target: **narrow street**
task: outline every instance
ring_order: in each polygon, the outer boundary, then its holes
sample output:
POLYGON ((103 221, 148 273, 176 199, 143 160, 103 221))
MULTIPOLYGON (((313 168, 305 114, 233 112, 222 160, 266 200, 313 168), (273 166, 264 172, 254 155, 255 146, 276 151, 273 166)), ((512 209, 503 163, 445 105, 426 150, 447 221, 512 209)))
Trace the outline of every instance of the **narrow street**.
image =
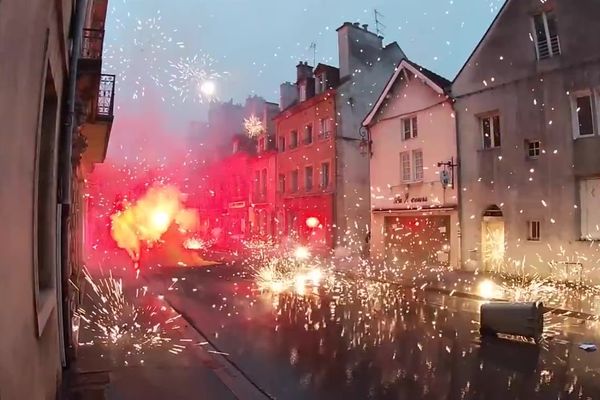
POLYGON ((564 317, 548 317, 546 322, 548 339, 540 346, 504 339, 480 339, 478 334, 479 302, 434 294, 421 295, 409 290, 397 291, 385 285, 360 282, 350 286, 353 293, 325 293, 302 297, 292 294, 259 294, 248 270, 238 264, 198 268, 163 268, 144 277, 151 291, 160 296, 209 341, 211 345, 250 381, 273 398, 284 399, 389 399, 410 398, 497 399, 598 398, 600 394, 600 359, 597 352, 588 353, 578 348, 579 342, 598 342, 597 327, 564 317))

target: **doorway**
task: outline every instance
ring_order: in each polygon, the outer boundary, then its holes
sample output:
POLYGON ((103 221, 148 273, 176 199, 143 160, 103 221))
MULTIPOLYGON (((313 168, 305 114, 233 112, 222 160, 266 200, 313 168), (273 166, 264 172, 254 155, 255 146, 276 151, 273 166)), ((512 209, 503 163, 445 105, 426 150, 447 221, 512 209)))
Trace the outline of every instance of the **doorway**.
POLYGON ((505 264, 505 252, 506 248, 505 233, 505 227, 503 215, 501 210, 498 206, 494 205, 487 208, 483 215, 481 231, 482 255, 482 259, 484 271, 495 272, 503 272, 505 264))

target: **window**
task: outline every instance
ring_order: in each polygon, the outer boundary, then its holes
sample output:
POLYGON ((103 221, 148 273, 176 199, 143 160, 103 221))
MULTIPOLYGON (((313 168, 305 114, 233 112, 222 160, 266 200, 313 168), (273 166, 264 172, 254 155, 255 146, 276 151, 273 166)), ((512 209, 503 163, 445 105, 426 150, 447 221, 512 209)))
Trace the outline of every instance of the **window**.
POLYGON ((265 142, 265 138, 264 137, 260 137, 258 141, 258 152, 261 152, 266 150, 265 142))
POLYGON ((404 152, 400 153, 400 161, 401 173, 402 181, 406 182, 410 182, 411 180, 410 156, 410 152, 404 152))
POLYGON ((311 144, 313 141, 313 137, 312 126, 313 125, 309 124, 305 126, 304 131, 304 144, 311 144))
POLYGON ((300 102, 306 101, 307 97, 306 83, 304 81, 301 85, 300 83, 299 92, 300 90, 300 102))
POLYGON ((487 149, 500 147, 501 143, 500 118, 497 114, 480 118, 481 130, 483 142, 483 148, 487 149))
POLYGON ((305 167, 304 175, 305 181, 305 189, 307 192, 312 190, 313 188, 313 168, 312 166, 309 166, 305 167))
POLYGON ((417 124, 417 118, 416 116, 408 118, 402 119, 403 129, 403 140, 407 140, 412 138, 416 138, 418 133, 417 124))
POLYGON ((590 93, 575 96, 574 103, 575 113, 574 117, 575 121, 575 136, 587 136, 594 135, 593 106, 592 97, 590 93))
POLYGON ((278 185, 280 194, 281 193, 285 193, 286 189, 286 178, 285 174, 279 174, 278 185))
POLYGON ((266 195, 267 189, 267 169, 263 169, 261 173, 261 193, 263 196, 266 195))
POLYGON ((580 182, 580 195, 581 239, 586 240, 600 240, 600 207, 597 206, 600 204, 600 178, 592 178, 590 179, 582 179, 580 182))
POLYGON ((533 241, 539 241, 540 239, 540 221, 529 221, 528 224, 529 227, 528 232, 528 240, 533 241))
POLYGON ((259 196, 260 184, 260 171, 256 170, 255 172, 254 181, 254 197, 258 197, 259 196))
POLYGON ((292 130, 290 134, 290 139, 289 148, 291 149, 295 149, 298 145, 298 133, 296 130, 292 130))
POLYGON ((322 72, 324 73, 319 74, 317 79, 316 82, 316 92, 318 93, 322 93, 326 91, 327 90, 326 77, 326 73, 322 72))
POLYGON ((321 164, 321 171, 320 175, 321 179, 321 189, 325 189, 329 187, 330 179, 330 164, 327 162, 321 164))
POLYGON ((279 152, 284 152, 285 150, 285 138, 284 136, 280 136, 279 139, 279 152))
POLYGON ((538 140, 532 140, 526 142, 527 146, 527 154, 528 158, 533 159, 535 159, 539 157, 541 152, 541 142, 538 140))
POLYGON ((319 120, 319 126, 320 130, 319 134, 319 138, 324 139, 329 137, 331 132, 331 124, 330 120, 326 118, 323 118, 319 120))
POLYGON ((413 152, 414 174, 414 180, 417 181, 422 181, 423 179, 423 155, 422 150, 414 150, 413 152))
POLYGON ((38 336, 41 336, 48 321, 53 309, 57 305, 54 291, 56 274, 58 268, 57 255, 57 231, 60 227, 57 222, 60 218, 60 209, 57 204, 56 197, 58 181, 57 176, 57 145, 58 129, 57 122, 59 109, 57 92, 50 65, 47 64, 45 80, 41 82, 42 87, 35 154, 34 218, 33 222, 34 240, 34 260, 35 302, 36 307, 38 336))
POLYGON ((291 176, 290 181, 291 179, 291 185, 290 189, 292 193, 294 193, 298 191, 298 174, 299 176, 298 170, 295 170, 291 172, 291 176))
POLYGON ((560 55, 561 51, 559 38, 556 23, 556 17, 552 12, 535 15, 533 19, 535 33, 536 47, 536 51, 538 60, 541 60, 560 55))
POLYGON ((238 152, 239 150, 239 143, 237 140, 233 142, 233 147, 232 151, 234 154, 238 152))

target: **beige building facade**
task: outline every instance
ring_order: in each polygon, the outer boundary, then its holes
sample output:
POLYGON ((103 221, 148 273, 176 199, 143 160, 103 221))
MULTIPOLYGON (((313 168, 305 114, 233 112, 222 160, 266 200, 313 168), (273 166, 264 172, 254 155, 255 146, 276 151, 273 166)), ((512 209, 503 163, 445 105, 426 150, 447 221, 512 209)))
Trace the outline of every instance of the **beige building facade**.
POLYGON ((374 107, 362 124, 368 129, 371 153, 370 157, 371 207, 371 258, 391 261, 396 265, 404 265, 412 267, 455 266, 459 265, 458 210, 457 190, 455 185, 457 152, 455 121, 452 101, 446 92, 451 82, 408 60, 402 60, 374 107))
MULTIPOLYGON (((2 249, 0 253, 0 329, 2 333, 0 344, 0 399, 55 399, 62 377, 62 370, 68 363, 72 354, 71 310, 67 307, 69 289, 65 288, 70 253, 78 250, 74 240, 82 235, 76 209, 81 202, 77 171, 84 172, 83 162, 88 152, 103 151, 109 135, 96 141, 83 132, 85 125, 95 123, 99 86, 93 84, 87 89, 90 96, 85 98, 76 90, 79 85, 75 77, 84 42, 82 30, 87 16, 106 14, 107 1, 31 0, 31 1, 0 1, 0 117, 3 121, 0 133, 0 169, 4 175, 0 191, 0 219, 3 223, 0 238, 2 249), (93 109, 93 116, 82 109, 93 109)), ((90 160, 89 166, 101 159, 90 160)))
POLYGON ((551 0, 543 2, 535 0, 508 0, 453 83, 452 89, 457 117, 461 170, 460 178, 462 250, 463 265, 466 269, 549 276, 560 280, 597 282, 600 276, 600 99, 600 3, 593 0, 551 0))

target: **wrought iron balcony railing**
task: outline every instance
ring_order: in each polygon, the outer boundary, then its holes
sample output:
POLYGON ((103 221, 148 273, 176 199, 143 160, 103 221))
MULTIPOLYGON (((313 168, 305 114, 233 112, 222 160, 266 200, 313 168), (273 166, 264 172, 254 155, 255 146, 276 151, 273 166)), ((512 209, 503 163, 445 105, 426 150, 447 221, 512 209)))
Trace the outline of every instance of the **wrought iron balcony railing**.
POLYGON ((83 59, 90 60, 99 60, 102 58, 104 35, 104 30, 100 29, 83 29, 83 37, 80 57, 83 59))
POLYGON ((108 74, 102 74, 100 80, 98 95, 97 110, 97 117, 103 119, 109 119, 113 117, 114 105, 115 84, 116 76, 108 74))

